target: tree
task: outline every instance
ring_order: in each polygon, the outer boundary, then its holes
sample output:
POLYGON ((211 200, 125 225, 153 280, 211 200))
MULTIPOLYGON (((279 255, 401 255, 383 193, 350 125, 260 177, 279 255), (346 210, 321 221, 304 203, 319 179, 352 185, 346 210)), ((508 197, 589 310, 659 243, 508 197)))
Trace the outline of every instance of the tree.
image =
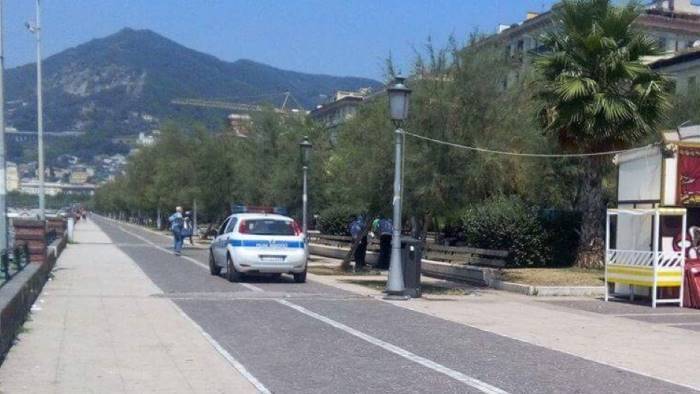
MULTIPOLYGON (((606 151, 627 148, 656 133, 656 128, 668 106, 668 81, 643 63, 643 57, 659 54, 655 41, 634 27, 634 22, 641 12, 640 4, 632 2, 622 7, 613 6, 609 0, 563 0, 561 8, 555 11, 555 29, 544 36, 543 43, 550 50, 535 59, 535 67, 542 77, 537 96, 543 103, 538 116, 547 134, 554 137, 564 151, 573 153, 606 151)), ((603 247, 603 219, 604 215, 603 180, 609 156, 589 157, 583 167, 583 181, 579 206, 582 213, 581 238, 576 265, 587 267, 600 265, 603 247)))

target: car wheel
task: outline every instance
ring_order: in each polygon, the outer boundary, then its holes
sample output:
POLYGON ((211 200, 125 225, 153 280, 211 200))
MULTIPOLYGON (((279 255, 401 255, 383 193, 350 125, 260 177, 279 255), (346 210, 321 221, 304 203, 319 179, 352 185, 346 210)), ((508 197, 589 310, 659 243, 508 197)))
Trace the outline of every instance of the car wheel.
POLYGON ((295 273, 293 274, 294 280, 297 283, 304 283, 306 282, 307 270, 306 268, 303 272, 299 273, 295 273))
POLYGON ((233 261, 230 256, 227 256, 227 279, 231 282, 240 282, 242 278, 242 274, 240 272, 236 271, 233 261))
POLYGON ((216 276, 220 275, 221 271, 222 268, 215 263, 215 260, 212 252, 210 250, 209 257, 209 264, 210 274, 216 276))

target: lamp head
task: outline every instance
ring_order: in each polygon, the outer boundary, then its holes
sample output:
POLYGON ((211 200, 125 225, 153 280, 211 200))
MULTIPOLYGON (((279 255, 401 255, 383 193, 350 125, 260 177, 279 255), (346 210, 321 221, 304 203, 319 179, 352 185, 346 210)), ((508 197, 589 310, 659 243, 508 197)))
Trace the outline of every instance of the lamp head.
POLYGON ((387 88, 388 98, 389 96, 390 116, 392 121, 395 125, 399 126, 408 118, 409 98, 412 91, 404 84, 405 78, 401 76, 396 76, 392 85, 387 88))
POLYGON ((304 166, 308 166, 309 161, 310 157, 310 153, 312 148, 312 144, 309 140, 308 136, 304 136, 303 140, 299 144, 300 146, 302 158, 302 162, 304 166))

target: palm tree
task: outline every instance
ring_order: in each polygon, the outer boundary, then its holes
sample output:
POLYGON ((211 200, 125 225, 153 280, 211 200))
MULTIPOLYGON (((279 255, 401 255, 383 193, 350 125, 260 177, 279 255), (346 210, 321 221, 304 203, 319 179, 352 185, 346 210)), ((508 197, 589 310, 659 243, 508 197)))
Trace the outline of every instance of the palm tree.
MULTIPOLYGON (((655 41, 634 27, 634 22, 642 10, 637 2, 632 2, 622 7, 613 6, 609 0, 564 0, 554 14, 555 28, 543 37, 543 42, 549 51, 535 58, 535 67, 542 80, 537 96, 543 103, 538 116, 546 132, 557 139, 561 148, 567 153, 600 152, 631 147, 656 133, 655 128, 669 106, 668 83, 665 77, 652 71, 643 62, 644 57, 659 54, 655 41)), ((602 262, 604 205, 603 194, 603 180, 610 156, 588 157, 582 166, 582 192, 580 202, 582 217, 577 265, 583 267, 599 266, 602 262)))

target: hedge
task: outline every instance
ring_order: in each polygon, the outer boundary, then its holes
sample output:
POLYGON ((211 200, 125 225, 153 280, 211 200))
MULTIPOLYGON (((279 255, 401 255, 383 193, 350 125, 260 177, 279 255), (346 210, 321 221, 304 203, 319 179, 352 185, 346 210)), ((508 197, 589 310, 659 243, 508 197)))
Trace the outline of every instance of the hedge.
POLYGON ((467 208, 461 216, 461 229, 467 245, 486 249, 509 250, 508 265, 513 266, 540 265, 546 264, 551 257, 552 250, 547 233, 536 208, 527 206, 520 198, 499 196, 467 208))

